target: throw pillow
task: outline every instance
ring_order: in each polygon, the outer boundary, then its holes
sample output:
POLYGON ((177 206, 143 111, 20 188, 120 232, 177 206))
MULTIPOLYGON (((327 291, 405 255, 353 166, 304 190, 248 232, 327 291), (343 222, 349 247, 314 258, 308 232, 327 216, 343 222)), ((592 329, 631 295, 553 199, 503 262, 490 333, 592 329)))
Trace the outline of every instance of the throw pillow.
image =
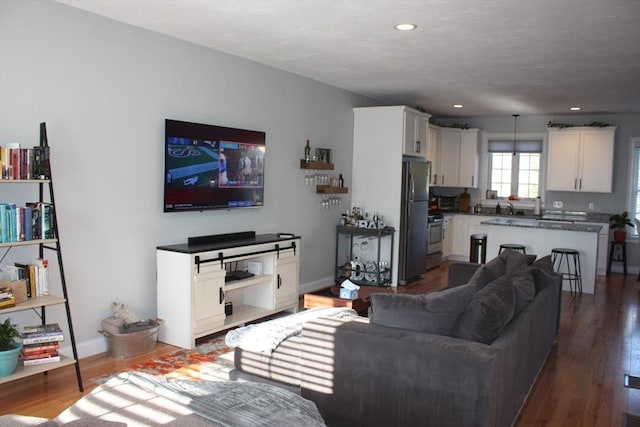
POLYGON ((498 257, 504 262, 505 270, 508 273, 529 265, 533 261, 530 261, 532 256, 533 256, 535 260, 535 255, 525 255, 520 252, 509 249, 502 252, 498 257))
POLYGON ((390 327, 450 336, 459 317, 471 300, 476 288, 468 284, 433 293, 417 295, 399 294, 371 294, 371 301, 372 316, 369 323, 390 327))
POLYGON ((536 261, 528 268, 531 272, 534 279, 536 293, 538 293, 552 281, 555 274, 553 264, 551 260, 551 256, 548 255, 542 258, 541 258, 536 261))
POLYGON ((506 275, 497 279, 475 294, 466 309, 460 316, 454 329, 453 336, 464 339, 490 344, 495 340, 513 317, 515 308, 515 291, 510 276, 506 275))
POLYGON ((487 263, 483 267, 489 270, 492 275, 494 280, 500 277, 506 273, 506 262, 504 261, 504 257, 499 256, 494 258, 487 263))
POLYGON ((491 282, 496 279, 491 270, 491 269, 486 266, 487 265, 483 265, 474 272, 473 276, 469 279, 468 284, 474 286, 478 290, 482 289, 491 282))
POLYGON ((524 268, 511 273, 511 278, 515 293, 515 306, 514 317, 518 315, 535 297, 536 293, 536 289, 533 276, 530 269, 524 268))

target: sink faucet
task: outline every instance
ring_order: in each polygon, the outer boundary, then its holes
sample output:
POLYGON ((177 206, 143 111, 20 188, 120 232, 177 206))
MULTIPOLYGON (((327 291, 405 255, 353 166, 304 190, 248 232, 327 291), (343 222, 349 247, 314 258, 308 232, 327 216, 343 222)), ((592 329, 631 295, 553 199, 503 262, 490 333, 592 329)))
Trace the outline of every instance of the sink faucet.
POLYGON ((513 215, 514 213, 514 207, 512 203, 508 202, 507 201, 507 206, 509 210, 509 215, 513 215))

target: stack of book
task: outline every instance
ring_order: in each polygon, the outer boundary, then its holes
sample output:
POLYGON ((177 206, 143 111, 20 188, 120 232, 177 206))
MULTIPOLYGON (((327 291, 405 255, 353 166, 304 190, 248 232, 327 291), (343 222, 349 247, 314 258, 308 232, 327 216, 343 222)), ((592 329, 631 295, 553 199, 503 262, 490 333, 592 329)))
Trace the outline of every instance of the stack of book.
POLYGON ((29 326, 25 327, 22 336, 23 348, 21 352, 21 357, 24 366, 28 366, 58 362, 60 361, 59 348, 59 342, 64 340, 64 335, 62 330, 57 323, 29 326))
POLYGON ((55 238, 55 233, 53 225, 54 208, 52 204, 47 202, 27 202, 24 207, 19 207, 13 203, 0 203, 0 241, 3 243, 55 238))
POLYGON ((50 171, 49 146, 39 146, 31 148, 21 148, 19 143, 11 143, 0 147, 0 179, 13 180, 50 179, 50 171))
POLYGON ((14 306, 15 304, 15 297, 10 287, 0 287, 0 309, 14 306))

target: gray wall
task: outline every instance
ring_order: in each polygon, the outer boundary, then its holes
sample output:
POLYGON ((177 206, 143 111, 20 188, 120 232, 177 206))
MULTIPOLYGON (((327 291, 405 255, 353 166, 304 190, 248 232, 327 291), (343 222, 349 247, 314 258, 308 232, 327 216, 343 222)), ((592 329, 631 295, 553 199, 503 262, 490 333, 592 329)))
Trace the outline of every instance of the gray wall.
MULTIPOLYGON (((371 101, 328 85, 165 36, 123 24, 50 1, 36 0, 0 0, 0 94, 0 144, 19 141, 25 148, 38 144, 38 123, 46 121, 52 153, 58 218, 74 325, 82 356, 104 351, 104 339, 97 333, 101 319, 110 315, 110 302, 117 300, 128 303, 141 318, 156 316, 155 267, 155 246, 185 242, 188 236, 255 230, 259 233, 286 231, 302 235, 301 284, 304 290, 329 283, 333 275, 335 237, 333 230, 339 219, 338 207, 325 212, 320 209, 320 196, 303 184, 304 172, 298 168, 306 138, 315 147, 332 148, 336 172, 343 173, 347 187, 351 180, 352 106, 371 105, 371 101), (265 207, 260 209, 166 214, 162 212, 164 118, 266 131, 267 138, 265 207)), ((38 193, 4 186, 1 201, 35 200, 38 193)), ((33 250, 12 250, 5 262, 29 261, 38 254, 33 250)), ((12 314, 12 319, 22 324, 39 322, 32 313, 12 314)), ((47 320, 64 322, 62 308, 56 306, 47 320)), ((55 264, 51 272, 54 292, 60 293, 55 264)), ((343 206, 350 206, 348 194, 343 206)))

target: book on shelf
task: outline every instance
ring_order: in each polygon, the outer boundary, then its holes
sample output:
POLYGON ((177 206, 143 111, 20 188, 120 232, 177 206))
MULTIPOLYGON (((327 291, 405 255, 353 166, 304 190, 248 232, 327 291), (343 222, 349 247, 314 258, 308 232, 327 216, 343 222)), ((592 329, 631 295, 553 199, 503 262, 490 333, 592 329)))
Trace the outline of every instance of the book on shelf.
POLYGON ((15 306, 15 299, 12 294, 11 296, 6 298, 0 299, 0 309, 7 308, 15 306))
POLYGON ((22 340, 23 345, 34 344, 47 343, 63 341, 65 336, 61 333, 62 334, 48 335, 44 336, 28 337, 23 337, 22 340))
POLYGON ((36 292, 37 296, 49 295, 48 268, 48 260, 43 258, 37 258, 32 264, 35 270, 34 274, 36 281, 36 292))
POLYGON ((38 336, 47 335, 58 334, 63 332, 58 323, 51 323, 47 324, 40 324, 29 326, 23 326, 23 335, 30 336, 38 336))
POLYGON ((32 366, 51 363, 59 362, 61 359, 60 355, 55 355, 57 356, 52 356, 40 358, 25 360, 23 360, 23 365, 26 366, 32 366))
POLYGON ((49 353, 58 352, 59 348, 59 342, 52 342, 50 343, 43 343, 39 344, 23 345, 21 352, 24 356, 34 354, 49 353))
POLYGON ((64 340, 64 333, 57 323, 53 323, 51 324, 27 326, 23 327, 22 339, 23 345, 52 343, 64 340))
POLYGON ((51 175, 50 166, 50 161, 49 146, 37 146, 33 148, 33 179, 50 179, 51 175))
POLYGON ((4 243, 55 238, 55 231, 53 226, 54 216, 54 208, 52 204, 47 202, 27 202, 22 208, 13 203, 0 203, 0 241, 4 243))
POLYGON ((38 146, 31 148, 21 148, 19 143, 11 143, 0 147, 0 179, 9 180, 50 179, 50 155, 48 146, 38 146))
POLYGON ((49 350, 45 350, 38 352, 32 352, 24 353, 26 352, 21 352, 20 357, 22 360, 31 360, 43 358, 46 358, 59 355, 57 347, 56 349, 49 350))
POLYGON ((12 290, 9 286, 3 286, 1 287, 0 288, 0 309, 10 307, 15 305, 15 298, 14 294, 12 290))
MULTIPOLYGON (((20 281, 24 281, 23 286, 25 287, 26 297, 31 298, 40 296, 49 295, 48 259, 39 258, 28 264, 15 262, 13 266, 10 265, 2 267, 1 272, 5 279, 11 282, 20 281)), ((6 282, 0 281, 0 285, 6 282)))

